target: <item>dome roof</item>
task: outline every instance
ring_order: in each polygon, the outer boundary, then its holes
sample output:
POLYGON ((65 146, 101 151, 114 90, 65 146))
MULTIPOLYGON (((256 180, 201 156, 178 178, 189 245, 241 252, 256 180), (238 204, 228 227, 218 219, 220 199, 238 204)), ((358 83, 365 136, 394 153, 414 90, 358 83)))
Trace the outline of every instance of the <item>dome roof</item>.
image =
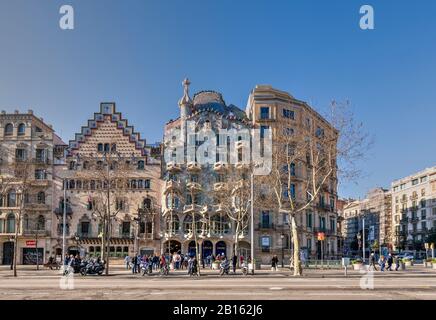
POLYGON ((246 117, 245 112, 233 105, 227 106, 220 93, 213 91, 201 91, 194 95, 193 100, 193 111, 214 111, 222 114, 228 116, 234 117, 240 119, 245 119, 246 117))

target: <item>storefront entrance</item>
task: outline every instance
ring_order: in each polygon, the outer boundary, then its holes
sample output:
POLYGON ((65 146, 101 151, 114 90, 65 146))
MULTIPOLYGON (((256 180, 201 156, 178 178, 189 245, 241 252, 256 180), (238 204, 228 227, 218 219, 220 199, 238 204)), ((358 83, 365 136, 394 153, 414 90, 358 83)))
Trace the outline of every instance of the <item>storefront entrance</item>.
POLYGON ((13 260, 14 250, 14 242, 6 242, 4 243, 3 244, 3 251, 2 264, 7 265, 11 265, 13 260))
POLYGON ((213 245, 211 241, 207 240, 205 240, 202 245, 202 255, 203 259, 205 259, 210 256, 212 256, 213 252, 213 245))
POLYGON ((191 241, 188 246, 188 255, 191 256, 195 256, 196 254, 196 246, 195 241, 191 241))
POLYGON ((216 253, 217 257, 218 255, 222 255, 227 256, 226 247, 226 243, 224 241, 220 241, 216 243, 216 253))

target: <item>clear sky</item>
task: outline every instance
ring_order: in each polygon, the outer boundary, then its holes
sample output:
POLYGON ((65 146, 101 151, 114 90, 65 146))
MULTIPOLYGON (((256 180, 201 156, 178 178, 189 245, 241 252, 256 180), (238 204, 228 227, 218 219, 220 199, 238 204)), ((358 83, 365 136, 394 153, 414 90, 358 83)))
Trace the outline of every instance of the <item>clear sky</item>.
POLYGON ((389 187, 391 181, 436 164, 436 0, 407 1, 392 0, 374 1, 338 0, 334 1, 214 0, 118 0, 54 0, 50 1, 24 0, 0 0, 0 109, 25 111, 30 108, 47 122, 52 124, 65 141, 72 139, 103 101, 115 101, 118 108, 150 144, 161 140, 164 122, 179 115, 177 103, 182 94, 181 80, 187 76, 192 80, 192 92, 209 89, 220 91, 227 102, 244 108, 250 91, 256 84, 270 84, 308 102, 316 109, 322 109, 332 100, 351 100, 358 118, 375 138, 375 144, 365 163, 366 176, 357 183, 342 184, 339 191, 342 196, 363 197, 367 190, 376 186, 389 187), (75 30, 67 31, 59 29, 59 7, 64 4, 72 4, 75 10, 75 30), (364 31, 359 28, 359 7, 368 3, 375 7, 375 30, 364 31))

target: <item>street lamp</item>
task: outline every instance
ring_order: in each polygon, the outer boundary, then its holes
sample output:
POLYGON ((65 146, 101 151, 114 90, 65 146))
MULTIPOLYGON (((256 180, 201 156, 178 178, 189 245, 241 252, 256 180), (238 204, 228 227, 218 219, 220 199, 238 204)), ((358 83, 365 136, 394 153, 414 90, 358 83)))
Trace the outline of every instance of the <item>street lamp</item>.
POLYGON ((281 237, 282 251, 282 268, 284 268, 284 241, 285 235, 282 233, 280 237, 281 237))

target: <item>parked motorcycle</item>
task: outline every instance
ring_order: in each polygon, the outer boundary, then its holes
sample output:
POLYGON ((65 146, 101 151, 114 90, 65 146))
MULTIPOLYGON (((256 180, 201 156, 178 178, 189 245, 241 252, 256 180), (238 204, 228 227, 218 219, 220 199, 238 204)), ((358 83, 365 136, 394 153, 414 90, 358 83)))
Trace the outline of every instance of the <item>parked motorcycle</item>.
POLYGON ((80 269, 80 272, 82 276, 89 275, 96 275, 94 274, 102 275, 105 269, 105 262, 103 261, 100 262, 96 261, 89 261, 85 266, 80 269))
POLYGON ((152 263, 148 262, 141 262, 140 266, 141 270, 142 277, 143 276, 147 275, 145 274, 151 275, 152 273, 152 263))
POLYGON ((248 266, 246 262, 243 262, 241 266, 241 270, 244 276, 246 276, 248 273, 248 266))
POLYGON ((224 260, 220 263, 220 276, 224 276, 222 275, 227 274, 228 276, 230 269, 230 264, 229 260, 226 259, 224 260))

